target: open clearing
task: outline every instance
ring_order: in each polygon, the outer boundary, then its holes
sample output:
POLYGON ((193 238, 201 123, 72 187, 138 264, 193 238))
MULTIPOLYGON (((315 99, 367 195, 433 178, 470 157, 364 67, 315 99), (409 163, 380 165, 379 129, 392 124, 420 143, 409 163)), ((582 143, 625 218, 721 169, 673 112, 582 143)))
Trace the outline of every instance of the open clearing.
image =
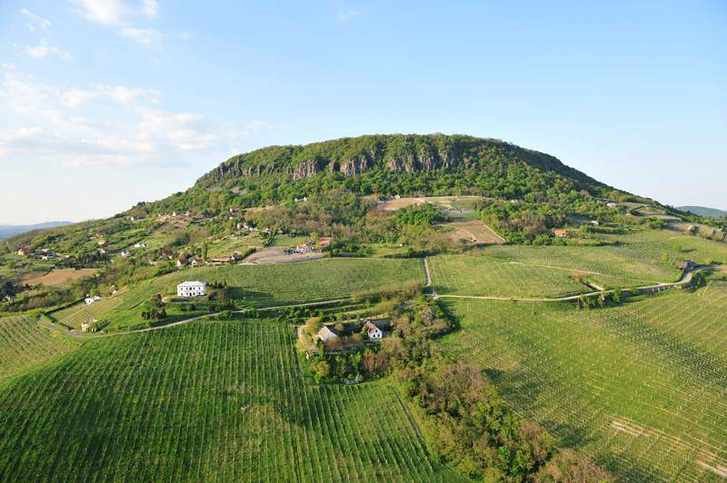
POLYGON ((534 305, 466 300, 449 304, 462 322, 462 330, 446 337, 443 343, 452 356, 479 363, 491 375, 508 402, 525 417, 537 420, 565 443, 583 451, 624 479, 632 481, 707 481, 720 479, 716 471, 727 466, 727 319, 727 283, 714 281, 710 286, 695 293, 675 290, 612 308, 578 311, 571 305, 558 304, 534 305))
POLYGON ((15 378, 0 388, 0 476, 7 481, 49 480, 64 481, 437 481, 456 481, 456 476, 444 473, 431 461, 393 390, 382 382, 350 386, 314 386, 304 381, 294 349, 294 328, 266 320, 239 321, 199 323, 167 330, 83 343, 83 347, 34 372, 15 378))
POLYGON ((451 240, 457 241, 464 239, 476 245, 482 245, 501 244, 506 241, 481 221, 475 220, 467 221, 453 221, 444 223, 438 226, 453 230, 449 233, 451 240))
POLYGON ((481 201, 483 197, 477 196, 439 196, 437 197, 405 197, 383 201, 378 203, 375 210, 383 213, 392 212, 410 206, 428 203, 432 204, 441 209, 444 214, 454 219, 463 220, 476 219, 476 213, 474 207, 475 203, 481 201))
POLYGON ((284 248, 271 248, 273 247, 259 250, 247 257, 244 262, 246 264, 269 264, 292 263, 309 261, 324 258, 324 254, 319 252, 297 253, 287 254, 284 248))
POLYGON ((47 287, 59 287, 73 281, 90 277, 96 274, 98 270, 94 269, 60 269, 51 271, 41 276, 26 280, 23 281, 30 285, 42 284, 47 287))

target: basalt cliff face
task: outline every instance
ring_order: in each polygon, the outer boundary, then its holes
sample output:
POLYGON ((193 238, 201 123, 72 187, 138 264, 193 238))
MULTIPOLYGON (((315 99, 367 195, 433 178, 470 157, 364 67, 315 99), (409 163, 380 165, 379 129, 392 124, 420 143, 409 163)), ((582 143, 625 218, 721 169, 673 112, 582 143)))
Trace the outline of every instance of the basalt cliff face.
POLYGON ((519 165, 541 171, 553 172, 582 184, 604 186, 588 176, 563 164, 555 157, 497 140, 458 135, 398 135, 376 135, 339 139, 302 146, 272 146, 236 156, 228 160, 198 180, 197 187, 209 188, 234 185, 236 179, 276 175, 295 181, 313 177, 322 173, 335 174, 351 177, 375 170, 400 174, 424 172, 464 172, 475 173, 479 170, 491 171, 493 166, 519 165))

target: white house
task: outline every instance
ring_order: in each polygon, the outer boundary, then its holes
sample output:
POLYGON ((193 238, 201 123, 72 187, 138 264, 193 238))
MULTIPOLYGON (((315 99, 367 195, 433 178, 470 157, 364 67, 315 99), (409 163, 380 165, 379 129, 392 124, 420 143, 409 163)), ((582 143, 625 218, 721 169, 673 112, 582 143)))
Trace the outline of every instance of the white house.
POLYGON ((97 295, 96 296, 90 297, 85 298, 85 303, 86 305, 90 305, 99 300, 101 300, 101 297, 97 295))
POLYGON ((366 329, 369 339, 383 339, 383 333, 380 328, 375 325, 370 321, 366 320, 364 327, 366 329))
POLYGON ((177 295, 181 297, 191 297, 202 296, 206 295, 206 283, 199 281, 185 281, 177 286, 177 295))
POLYGON ((134 248, 147 248, 147 244, 138 242, 134 246, 134 248))

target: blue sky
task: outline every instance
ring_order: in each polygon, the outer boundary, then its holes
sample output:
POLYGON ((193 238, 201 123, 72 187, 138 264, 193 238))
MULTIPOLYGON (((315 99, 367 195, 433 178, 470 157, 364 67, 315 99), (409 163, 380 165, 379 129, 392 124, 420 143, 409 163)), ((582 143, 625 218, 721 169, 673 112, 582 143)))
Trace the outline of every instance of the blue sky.
POLYGON ((11 1, 0 1, 0 223, 24 223, 60 219, 78 220, 109 216, 141 200, 154 200, 189 187, 198 177, 231 155, 270 144, 295 144, 370 133, 459 133, 498 138, 548 153, 606 183, 674 205, 699 204, 727 209, 727 3, 722 0, 678 2, 554 2, 426 1, 214 2, 146 0, 101 0, 11 1))

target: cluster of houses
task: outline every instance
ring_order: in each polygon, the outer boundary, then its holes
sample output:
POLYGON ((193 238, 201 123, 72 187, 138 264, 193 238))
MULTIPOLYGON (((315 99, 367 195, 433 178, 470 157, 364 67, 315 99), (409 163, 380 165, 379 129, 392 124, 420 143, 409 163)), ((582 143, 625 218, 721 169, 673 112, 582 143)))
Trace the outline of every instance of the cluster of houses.
MULTIPOLYGON (((30 248, 26 247, 21 247, 16 251, 17 255, 41 260, 52 260, 56 258, 60 258, 62 255, 57 254, 46 248, 42 248, 36 252, 30 248)), ((67 258, 67 256, 64 257, 67 258)))
POLYGON ((320 237, 317 244, 309 242, 305 242, 297 244, 296 246, 286 250, 287 253, 292 254, 302 254, 314 252, 318 250, 322 250, 331 247, 332 237, 320 237))
MULTIPOLYGON (((315 344, 319 340, 325 344, 341 339, 342 335, 338 334, 332 326, 323 325, 316 334, 313 335, 313 340, 315 344)), ((376 341, 380 340, 384 338, 384 332, 375 322, 370 319, 366 319, 363 324, 363 328, 367 335, 369 340, 376 341)), ((378 321, 379 325, 383 325, 385 321, 378 321)))
POLYGON ((192 267, 207 265, 217 265, 229 263, 235 263, 243 260, 243 255, 237 252, 236 252, 231 255, 224 257, 213 257, 206 260, 200 257, 182 258, 177 259, 176 265, 179 269, 188 265, 192 267))

